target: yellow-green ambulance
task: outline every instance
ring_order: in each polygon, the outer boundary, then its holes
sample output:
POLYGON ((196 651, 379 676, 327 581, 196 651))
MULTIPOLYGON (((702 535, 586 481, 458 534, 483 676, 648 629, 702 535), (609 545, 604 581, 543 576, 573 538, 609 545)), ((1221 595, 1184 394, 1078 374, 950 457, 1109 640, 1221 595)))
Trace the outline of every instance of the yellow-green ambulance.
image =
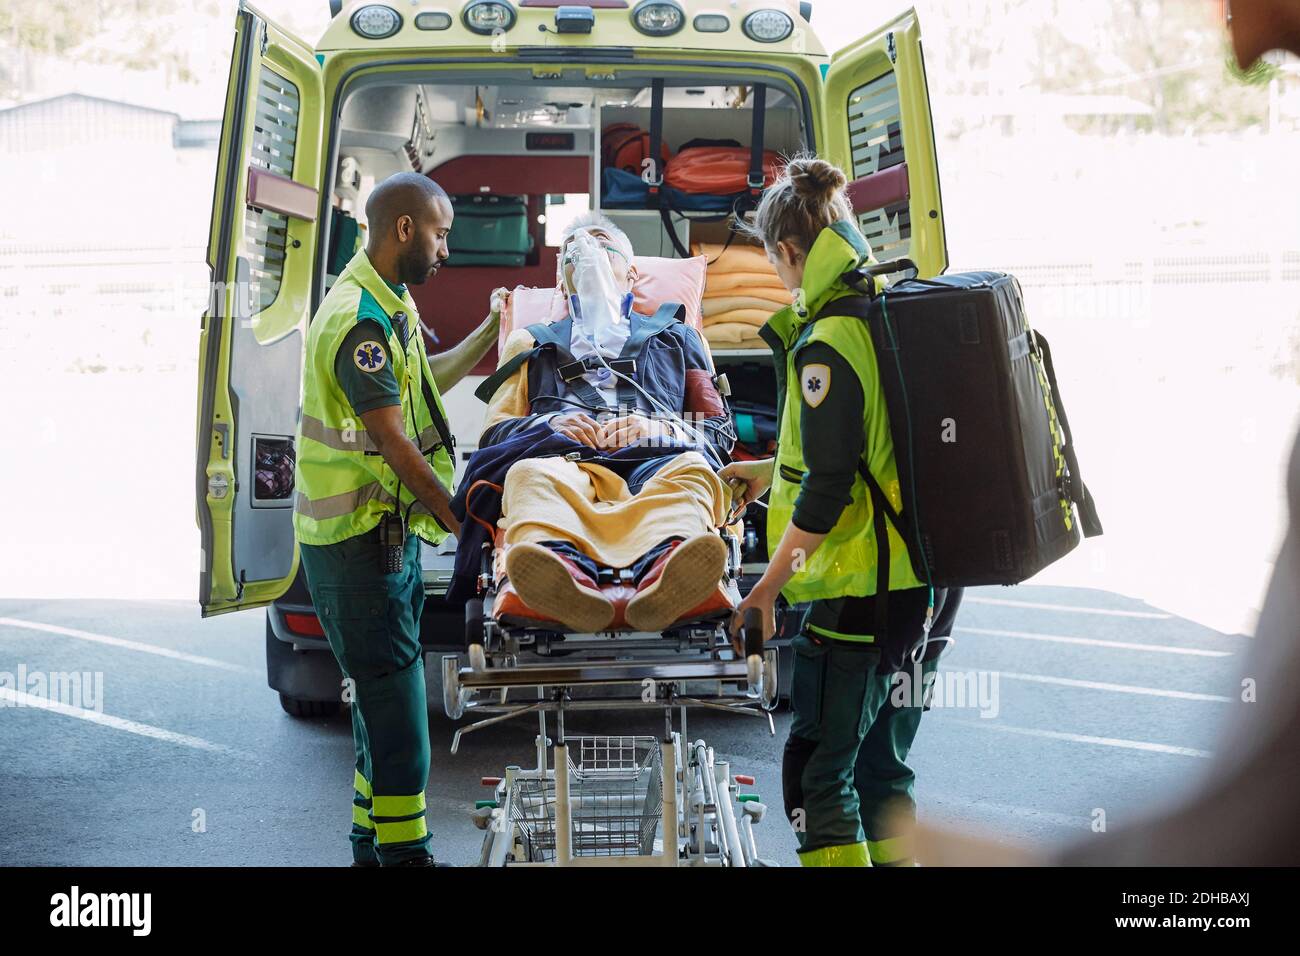
MULTIPOLYGON (((415 170, 436 179, 457 201, 451 258, 435 279, 413 289, 430 349, 450 348, 483 319, 493 287, 554 284, 558 229, 579 210, 601 208, 611 137, 621 130, 650 130, 657 105, 662 142, 673 151, 692 140, 762 147, 780 153, 814 150, 848 171, 862 227, 879 259, 910 256, 927 276, 946 268, 944 224, 919 25, 912 10, 878 27, 864 3, 860 36, 817 37, 811 4, 771 0, 596 0, 574 5, 550 0, 398 0, 331 5, 332 21, 318 42, 301 40, 246 3, 237 11, 208 251, 213 290, 200 341, 196 490, 203 551, 199 600, 205 615, 268 605, 266 629, 269 681, 292 715, 324 714, 339 709, 339 674, 301 578, 292 528, 293 439, 299 413, 304 337, 314 309, 365 235, 364 202, 370 187, 395 172, 415 170), (509 237, 484 247, 499 222, 509 237), (828 56, 822 39, 841 50, 828 56)), ((676 243, 725 241, 726 213, 622 207, 605 209, 631 238, 639 255, 673 256, 676 243)), ((741 436, 761 429, 763 404, 773 401, 770 357, 761 350, 714 346, 714 358, 745 415, 741 436)), ((422 637, 430 651, 463 649, 463 612, 442 600, 452 563, 453 538, 438 552, 426 546, 423 564, 428 595, 422 637)), ((472 395, 496 357, 491 352, 472 377, 446 395, 459 466, 476 446, 484 408, 472 395)), ((755 580, 765 560, 761 523, 746 533, 745 581, 755 580)))

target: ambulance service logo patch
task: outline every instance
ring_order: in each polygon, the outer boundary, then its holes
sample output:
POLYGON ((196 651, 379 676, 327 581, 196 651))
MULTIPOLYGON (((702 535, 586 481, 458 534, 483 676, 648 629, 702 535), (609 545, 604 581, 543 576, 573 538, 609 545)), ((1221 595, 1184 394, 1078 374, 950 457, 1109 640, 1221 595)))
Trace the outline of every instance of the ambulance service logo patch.
POLYGON ((822 364, 809 364, 803 368, 801 384, 803 399, 812 408, 818 407, 824 400, 829 391, 831 372, 829 366, 822 364))
POLYGON ((361 343, 354 352, 354 363, 358 369, 368 373, 374 373, 385 367, 387 360, 386 354, 379 342, 371 340, 361 343))

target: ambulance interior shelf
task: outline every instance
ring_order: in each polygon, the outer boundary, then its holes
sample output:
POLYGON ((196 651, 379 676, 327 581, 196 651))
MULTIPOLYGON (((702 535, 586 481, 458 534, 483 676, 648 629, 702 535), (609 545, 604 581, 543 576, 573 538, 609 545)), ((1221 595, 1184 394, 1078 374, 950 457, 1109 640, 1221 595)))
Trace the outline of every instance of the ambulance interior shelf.
MULTIPOLYGON (((688 242, 679 237, 672 213, 683 223, 728 220, 756 202, 762 188, 774 180, 780 157, 769 146, 768 88, 764 83, 741 88, 730 110, 707 109, 705 126, 688 123, 692 109, 673 109, 671 135, 688 136, 674 155, 665 143, 665 80, 656 77, 651 84, 648 117, 642 107, 602 110, 602 161, 601 178, 602 208, 655 209, 660 215, 664 232, 679 257, 689 257, 688 242), (636 120, 646 121, 649 130, 643 133, 636 120), (705 214, 688 217, 687 211, 705 214), (748 104, 749 110, 733 108, 748 104)), ((785 122, 777 137, 786 152, 795 152, 803 139, 794 109, 772 109, 771 113, 785 122)))

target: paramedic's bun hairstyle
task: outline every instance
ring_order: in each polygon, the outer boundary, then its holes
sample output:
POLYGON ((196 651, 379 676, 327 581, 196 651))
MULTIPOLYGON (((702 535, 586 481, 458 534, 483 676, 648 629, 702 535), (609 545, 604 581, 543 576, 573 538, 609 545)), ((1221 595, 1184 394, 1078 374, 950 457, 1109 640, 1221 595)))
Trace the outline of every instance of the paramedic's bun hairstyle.
POLYGON ((833 201, 836 194, 845 188, 847 181, 845 174, 837 167, 823 159, 812 157, 796 157, 787 164, 785 171, 793 187, 795 193, 804 204, 812 206, 826 205, 833 201))
POLYGON ((811 154, 799 154, 789 159, 776 182, 766 189, 756 211, 753 223, 737 222, 738 230, 773 250, 781 239, 792 243, 806 254, 823 229, 839 221, 853 219, 852 209, 845 192, 848 180, 844 172, 832 163, 811 154))

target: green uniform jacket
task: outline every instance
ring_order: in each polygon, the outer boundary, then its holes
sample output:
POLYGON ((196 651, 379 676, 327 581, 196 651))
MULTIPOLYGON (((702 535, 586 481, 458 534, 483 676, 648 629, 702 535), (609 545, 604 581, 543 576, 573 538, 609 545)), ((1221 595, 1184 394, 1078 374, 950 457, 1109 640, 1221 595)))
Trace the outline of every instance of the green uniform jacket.
MULTIPOLYGON (((861 422, 845 422, 843 427, 863 429, 865 462, 897 512, 902 504, 893 444, 870 331, 862 319, 851 316, 830 316, 811 321, 826 304, 843 296, 859 294, 840 279, 844 273, 871 259, 869 245, 851 222, 840 222, 822 231, 809 251, 801 290, 796 294, 795 304, 774 314, 760 332, 773 351, 778 393, 778 443, 767 525, 769 554, 774 552, 791 519, 806 469, 800 430, 800 402, 816 400, 817 381, 805 366, 803 383, 797 374, 797 356, 804 345, 823 341, 841 355, 857 374, 864 398, 861 422)), ((870 493, 860 475, 853 482, 850 501, 820 547, 798 567, 782 594, 792 603, 849 596, 869 596, 878 593, 877 550, 870 493)), ((906 545, 891 523, 887 528, 890 553, 888 591, 922 586, 912 569, 906 545)))

